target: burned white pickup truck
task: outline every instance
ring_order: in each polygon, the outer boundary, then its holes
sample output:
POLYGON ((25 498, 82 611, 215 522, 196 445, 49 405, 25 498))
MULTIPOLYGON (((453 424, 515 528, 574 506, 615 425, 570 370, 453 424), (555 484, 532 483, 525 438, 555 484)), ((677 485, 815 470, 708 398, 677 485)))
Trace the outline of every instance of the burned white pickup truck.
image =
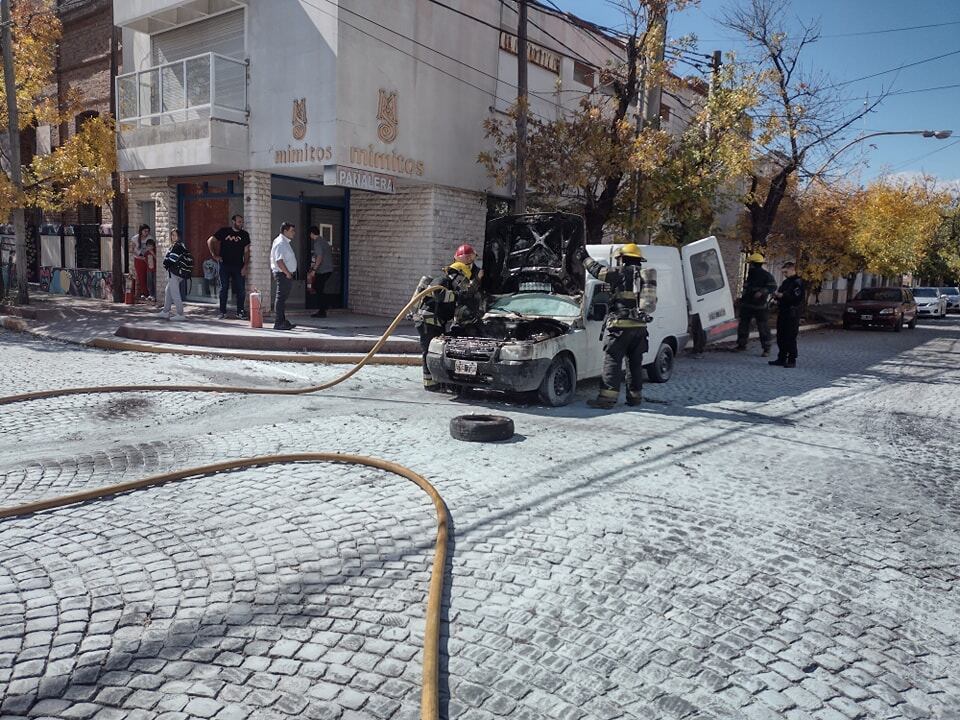
MULTIPOLYGON (((537 392, 542 402, 553 407, 568 404, 574 397, 578 380, 600 376, 603 361, 602 336, 609 287, 588 275, 576 255, 585 238, 583 218, 565 213, 506 216, 488 223, 483 258, 483 289, 490 301, 479 330, 466 335, 454 328, 450 334, 433 340, 426 359, 433 377, 442 383, 512 392, 537 392)), ((683 247, 643 246, 646 272, 656 274, 657 306, 649 327, 650 350, 645 358, 648 379, 665 383, 673 373, 675 356, 686 343, 691 307, 710 336, 735 329, 732 298, 716 240, 711 237, 683 247)), ((616 245, 586 246, 592 258, 611 264, 616 245)))

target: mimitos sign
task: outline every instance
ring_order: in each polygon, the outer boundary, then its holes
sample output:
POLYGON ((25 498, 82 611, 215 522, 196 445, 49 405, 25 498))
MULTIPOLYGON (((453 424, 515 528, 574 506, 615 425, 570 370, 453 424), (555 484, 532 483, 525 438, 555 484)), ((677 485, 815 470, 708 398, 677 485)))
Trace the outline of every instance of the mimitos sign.
MULTIPOLYGON (((365 146, 350 146, 347 171, 354 174, 324 173, 329 184, 343 184, 360 189, 370 189, 375 192, 394 192, 393 184, 384 182, 382 175, 371 174, 357 175, 358 170, 382 171, 402 176, 421 177, 426 173, 424 160, 409 157, 391 148, 386 148, 379 144, 370 143, 365 146)), ((291 124, 291 135, 294 142, 273 150, 275 164, 282 165, 313 163, 329 164, 335 157, 331 146, 316 146, 305 140, 308 134, 308 110, 306 98, 297 98, 292 101, 291 124)), ((400 136, 399 105, 398 92, 380 88, 378 92, 375 118, 377 122, 377 141, 387 145, 392 144, 400 136)), ((338 157, 337 161, 343 164, 344 158, 338 157)))
MULTIPOLYGON (((331 146, 318 146, 305 142, 297 142, 297 144, 288 144, 286 148, 274 149, 274 164, 326 163, 333 159, 333 151, 331 146)), ((295 141, 302 141, 306 136, 308 120, 306 98, 293 99, 291 135, 295 141)))

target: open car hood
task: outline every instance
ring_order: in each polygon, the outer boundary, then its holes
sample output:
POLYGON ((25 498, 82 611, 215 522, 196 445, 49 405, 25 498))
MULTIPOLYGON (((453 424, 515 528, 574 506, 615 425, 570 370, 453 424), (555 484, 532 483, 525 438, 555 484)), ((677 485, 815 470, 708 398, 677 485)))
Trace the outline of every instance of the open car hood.
POLYGON ((484 249, 482 289, 489 294, 517 293, 525 290, 576 295, 583 291, 584 275, 582 266, 577 257, 577 249, 584 245, 585 229, 583 218, 574 214, 556 212, 503 216, 490 221, 487 225, 484 249))

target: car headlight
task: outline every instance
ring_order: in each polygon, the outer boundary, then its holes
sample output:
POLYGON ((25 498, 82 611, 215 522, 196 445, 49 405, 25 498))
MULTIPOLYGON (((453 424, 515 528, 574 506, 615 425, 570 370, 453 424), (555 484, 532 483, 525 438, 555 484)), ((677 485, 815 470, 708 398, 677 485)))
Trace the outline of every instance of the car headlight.
POLYGON ((437 337, 432 339, 429 344, 428 349, 428 353, 431 354, 441 355, 443 352, 444 344, 445 340, 441 337, 437 337))
POLYGON ((855 313, 857 312, 855 308, 851 307, 847 307, 845 311, 847 313, 855 313))
POLYGON ((505 344, 501 347, 500 354, 500 359, 517 361, 522 360, 528 360, 534 357, 534 343, 527 342, 525 343, 515 343, 505 344))
POLYGON ((895 309, 891 308, 884 308, 879 311, 879 314, 884 315, 890 315, 895 313, 895 309))

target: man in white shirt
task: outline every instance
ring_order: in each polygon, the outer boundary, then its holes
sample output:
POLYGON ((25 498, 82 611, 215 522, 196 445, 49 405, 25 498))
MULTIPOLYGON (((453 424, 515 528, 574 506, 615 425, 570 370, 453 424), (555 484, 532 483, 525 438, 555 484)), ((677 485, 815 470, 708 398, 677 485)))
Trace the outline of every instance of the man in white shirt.
POLYGON ((297 260, 290 241, 295 237, 295 225, 285 221, 281 226, 280 233, 273 242, 270 255, 270 266, 276 282, 276 292, 274 306, 275 320, 274 329, 281 330, 292 330, 295 326, 287 321, 285 315, 285 305, 292 287, 292 281, 297 268, 297 260))

